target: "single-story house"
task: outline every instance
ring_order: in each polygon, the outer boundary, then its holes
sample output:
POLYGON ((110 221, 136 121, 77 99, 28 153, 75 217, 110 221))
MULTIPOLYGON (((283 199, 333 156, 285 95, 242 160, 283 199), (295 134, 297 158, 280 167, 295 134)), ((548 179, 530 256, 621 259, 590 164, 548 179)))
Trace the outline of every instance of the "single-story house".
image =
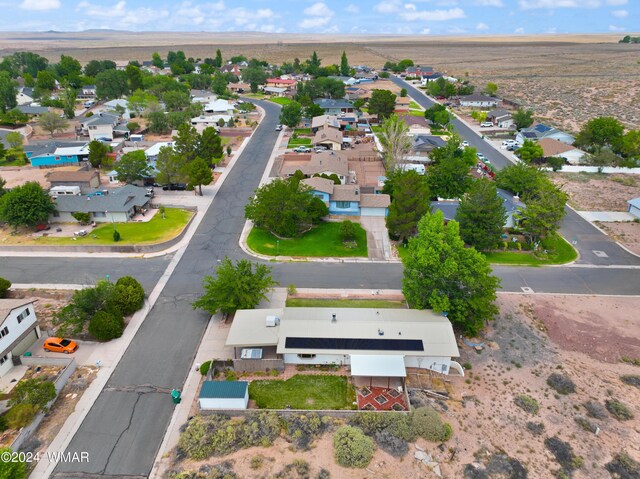
POLYGON ((308 178, 314 175, 326 174, 327 175, 336 174, 340 180, 342 184, 346 183, 349 174, 347 157, 344 153, 337 151, 326 151, 318 153, 313 153, 307 163, 291 165, 283 164, 281 171, 281 176, 286 177, 292 176, 299 169, 308 178))
POLYGON ((409 111, 410 101, 411 101, 410 97, 406 96, 406 97, 397 96, 396 99, 394 111, 400 113, 409 111))
POLYGON ((409 129, 408 135, 412 136, 423 135, 429 135, 431 130, 430 131, 429 123, 424 116, 416 116, 410 115, 404 114, 406 115, 399 115, 399 118, 405 122, 408 125, 409 129))
POLYGON ((217 95, 207 90, 203 90, 192 89, 190 92, 190 96, 192 103, 200 103, 207 104, 216 100, 217 99, 217 95))
MULTIPOLYGON (((506 228, 512 228, 517 224, 519 212, 526 209, 526 205, 520 201, 520 198, 503 189, 498 189, 497 192, 498 196, 502 198, 506 211, 506 218, 504 226, 506 228)), ((431 210, 433 214, 438 210, 442 212, 446 221, 454 220, 459 206, 459 200, 442 200, 431 202, 431 210)))
POLYGON ((121 115, 117 112, 116 108, 122 111, 121 119, 127 120, 131 120, 131 112, 128 107, 129 105, 127 100, 123 99, 113 99, 104 103, 104 107, 108 110, 107 113, 114 115, 121 115))
POLYGON ((580 164, 584 161, 586 154, 585 152, 573 146, 552 138, 541 138, 538 143, 543 149, 545 158, 554 157, 560 157, 565 159, 569 164, 580 164))
POLYGON ((203 115, 191 119, 191 125, 196 126, 200 125, 204 127, 209 127, 209 126, 217 128, 219 127, 218 121, 223 120, 226 126, 232 118, 233 120, 233 116, 224 114, 217 114, 213 115, 203 115))
POLYGON ((0 129, 0 142, 5 148, 9 148, 9 144, 6 139, 7 135, 11 133, 13 131, 9 130, 0 129))
POLYGON ((233 115, 235 109, 233 105, 226 100, 218 99, 205 105, 203 111, 209 114, 216 114, 233 115))
POLYGON ((0 378, 8 373, 13 367, 13 358, 21 355, 30 348, 35 341, 42 335, 37 322, 35 311, 34 300, 27 298, 25 299, 0 299, 0 378))
POLYGON ((205 410, 236 409, 247 409, 249 399, 248 386, 248 381, 204 381, 199 394, 198 400, 200 409, 205 410))
POLYGON ((446 145, 446 143, 440 136, 432 135, 416 135, 412 137, 411 144, 411 156, 418 157, 423 157, 428 156, 428 154, 436 148, 442 147, 446 145))
POLYGON ((346 100, 342 99, 333 99, 321 98, 316 100, 315 98, 314 103, 320 106, 324 110, 325 114, 338 116, 342 114, 351 113, 355 112, 355 108, 352 103, 346 100))
POLYGON ((315 133, 322 128, 331 128, 340 129, 341 126, 340 121, 337 116, 329 115, 320 115, 312 118, 311 125, 312 132, 315 133))
POLYGON ((76 142, 50 141, 49 142, 32 144, 24 146, 24 151, 32 166, 56 166, 64 164, 76 164, 81 161, 88 159, 89 151, 89 147, 87 142, 76 142))
POLYGON ((78 98, 82 99, 86 99, 95 98, 96 96, 96 85, 87 85, 82 87, 81 88, 78 97, 78 98))
POLYGON ((312 143, 314 147, 324 147, 330 150, 342 150, 343 144, 343 137, 342 133, 339 129, 328 127, 330 126, 325 126, 322 128, 317 130, 312 143))
POLYGON ((496 107, 500 101, 499 99, 484 95, 478 94, 459 96, 460 105, 464 107, 471 107, 475 108, 486 107, 496 107))
POLYGON ((26 115, 33 116, 39 116, 50 111, 48 107, 28 105, 18 105, 17 108, 20 112, 26 115))
POLYGON ((146 195, 146 188, 130 185, 125 186, 109 190, 101 190, 85 195, 68 195, 58 196, 55 200, 56 210, 50 217, 51 223, 72 223, 76 221, 71 214, 78 212, 89 213, 91 221, 100 222, 126 222, 138 212, 146 208, 150 199, 146 195))
POLYGON ((17 105, 28 105, 32 103, 35 99, 34 88, 28 87, 22 87, 18 89, 16 97, 17 105))
POLYGON ((284 97, 289 90, 287 88, 279 87, 272 87, 268 86, 263 88, 263 92, 268 95, 279 97, 284 97))
POLYGON ((290 90, 296 87, 297 81, 293 79, 273 78, 267 78, 265 88, 268 87, 284 88, 286 92, 286 90, 290 90))
POLYGON ((546 138, 554 139, 572 146, 575 141, 575 137, 565 132, 538 122, 532 127, 521 129, 516 136, 516 143, 522 145, 525 139, 536 140, 540 140, 546 138))
POLYGON ((406 68, 404 72, 406 76, 421 77, 426 75, 430 75, 434 73, 433 67, 429 66, 423 66, 418 65, 412 66, 406 68))
POLYGON ((325 178, 317 177, 313 177, 303 180, 303 183, 311 188, 314 195, 318 196, 327 204, 330 214, 338 215, 361 216, 374 216, 383 217, 387 216, 390 203, 390 197, 386 194, 361 194, 359 186, 354 184, 346 185, 335 185, 332 181, 325 178))
POLYGON ((352 86, 358 84, 359 82, 356 78, 347 76, 329 76, 328 78, 338 81, 342 81, 344 85, 348 86, 352 86))
POLYGON ((250 89, 250 85, 246 83, 239 82, 237 83, 230 83, 228 84, 228 88, 231 92, 236 93, 241 93, 248 92, 250 89))
POLYGON ((145 154, 147 158, 147 160, 151 162, 155 162, 160 152, 160 149, 164 147, 174 148, 174 142, 157 142, 149 147, 149 148, 145 150, 145 154))
POLYGON ((233 64, 229 62, 225 65, 224 65, 220 68, 220 72, 225 73, 230 73, 236 77, 240 77, 241 75, 241 69, 239 65, 237 64, 233 64))
POLYGON ((463 375, 463 370, 452 358, 460 356, 451 322, 445 317, 428 310, 356 308, 286 308, 242 310, 237 311, 226 341, 226 346, 233 347, 236 356, 245 348, 260 348, 273 352, 287 364, 330 364, 351 366, 353 375, 368 377, 378 375, 379 369, 371 367, 383 363, 397 364, 397 369, 387 374, 392 377, 405 377, 407 367, 425 369, 444 374, 449 374, 451 367, 463 375))
POLYGON ((637 218, 640 218, 640 197, 632 199, 631 199, 627 201, 628 207, 628 212, 637 218))
POLYGON ((346 87, 345 90, 345 99, 350 101, 354 101, 360 98, 366 98, 369 91, 361 88, 355 87, 346 87))
POLYGON ((509 128, 514 127, 515 123, 511 115, 508 111, 501 109, 496 109, 498 110, 493 110, 487 113, 486 120, 492 123, 496 126, 500 128, 509 128))
POLYGON ((58 186, 79 186, 84 194, 85 193, 100 187, 100 178, 99 171, 94 169, 82 170, 73 171, 55 170, 48 173, 46 177, 52 188, 58 186))
POLYGON ((443 76, 442 73, 436 72, 434 72, 430 74, 425 74, 421 76, 421 86, 426 86, 429 82, 434 81, 438 79, 443 76))

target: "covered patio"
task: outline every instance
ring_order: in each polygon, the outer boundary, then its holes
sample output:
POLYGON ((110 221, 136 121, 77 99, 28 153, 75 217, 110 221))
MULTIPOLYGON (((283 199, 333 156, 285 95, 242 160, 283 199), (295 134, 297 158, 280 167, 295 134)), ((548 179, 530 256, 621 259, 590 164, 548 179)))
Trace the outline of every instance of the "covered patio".
POLYGON ((386 410, 407 411, 408 407, 404 389, 404 379, 407 375, 403 356, 397 355, 351 355, 351 370, 352 380, 357 392, 358 410, 386 410))

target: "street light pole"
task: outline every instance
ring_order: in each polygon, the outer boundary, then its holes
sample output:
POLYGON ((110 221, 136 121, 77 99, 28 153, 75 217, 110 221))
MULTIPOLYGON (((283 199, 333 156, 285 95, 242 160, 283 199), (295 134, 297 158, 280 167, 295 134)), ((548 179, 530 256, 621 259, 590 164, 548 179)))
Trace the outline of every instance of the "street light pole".
POLYGON ((276 239, 276 256, 280 255, 279 254, 279 241, 280 240, 276 239))

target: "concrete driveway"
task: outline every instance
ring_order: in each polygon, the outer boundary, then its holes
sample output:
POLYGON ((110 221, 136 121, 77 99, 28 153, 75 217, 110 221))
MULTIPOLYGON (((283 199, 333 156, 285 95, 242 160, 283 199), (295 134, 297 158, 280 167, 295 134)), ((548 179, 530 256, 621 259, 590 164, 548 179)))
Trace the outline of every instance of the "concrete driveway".
POLYGON ((360 221, 361 226, 367 231, 368 255, 369 259, 376 260, 386 260, 391 259, 391 248, 385 217, 361 216, 360 221))

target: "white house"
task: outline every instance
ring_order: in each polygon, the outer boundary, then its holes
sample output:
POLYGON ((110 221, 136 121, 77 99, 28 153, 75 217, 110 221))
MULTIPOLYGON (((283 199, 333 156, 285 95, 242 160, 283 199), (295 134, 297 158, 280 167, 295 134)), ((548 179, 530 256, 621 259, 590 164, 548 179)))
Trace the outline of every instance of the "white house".
MULTIPOLYGON (((462 375, 462 367, 451 358, 460 356, 451 323, 448 319, 429 310, 348 308, 294 308, 237 310, 225 346, 233 347, 236 357, 243 348, 260 348, 283 359, 285 364, 330 364, 355 366, 354 358, 358 357, 358 376, 376 376, 371 368, 378 364, 386 362, 400 365, 391 377, 405 377, 407 367, 426 369, 447 375, 452 367, 462 375)), ((356 373, 352 368, 352 376, 356 373)))
POLYGON ((247 409, 249 397, 247 381, 204 381, 200 391, 198 400, 200 409, 205 410, 233 409, 247 409))
POLYGON ((464 107, 472 107, 476 108, 483 107, 496 107, 500 100, 496 98, 490 97, 485 95, 475 94, 471 94, 473 95, 460 96, 460 105, 464 107))
POLYGON ((200 125, 204 127, 212 126, 218 128, 218 121, 223 120, 226 126, 233 116, 224 114, 218 114, 216 115, 202 115, 191 119, 191 125, 196 126, 200 125))
POLYGON ((0 377, 6 374, 13 366, 12 357, 21 355, 31 347, 31 346, 41 335, 36 316, 35 311, 34 303, 32 299, 0 299, 0 377))
POLYGON ((226 100, 220 99, 216 100, 208 103, 204 106, 203 111, 208 114, 227 115, 233 115, 235 109, 233 105, 226 100))
POLYGON ((640 197, 639 197, 627 201, 628 207, 628 212, 637 218, 640 218, 640 197))
POLYGON ((539 144, 543 149, 545 158, 554 157, 560 157, 565 159, 569 163, 573 165, 582 164, 587 153, 573 146, 552 138, 543 138, 539 140, 539 144))
POLYGON ((31 104, 34 100, 35 95, 33 89, 29 87, 23 87, 18 90, 16 97, 17 105, 27 105, 31 104))
POLYGON ((190 95, 192 103, 200 103, 207 104, 213 102, 217 99, 217 95, 207 90, 192 90, 190 91, 190 95))
POLYGON ((144 151, 148 161, 156 162, 159 153, 161 148, 165 147, 174 148, 174 142, 157 142, 144 151))

